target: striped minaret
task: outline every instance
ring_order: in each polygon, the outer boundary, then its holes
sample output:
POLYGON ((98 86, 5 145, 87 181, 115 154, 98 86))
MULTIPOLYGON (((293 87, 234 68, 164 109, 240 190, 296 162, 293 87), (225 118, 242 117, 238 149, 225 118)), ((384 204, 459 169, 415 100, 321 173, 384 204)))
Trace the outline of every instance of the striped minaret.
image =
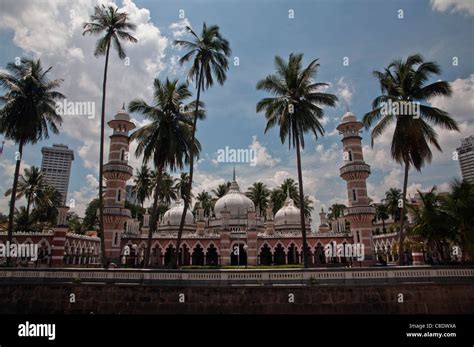
POLYGON ((340 176, 347 182, 348 206, 344 211, 344 216, 350 223, 351 231, 354 238, 354 243, 364 244, 364 265, 372 265, 375 263, 374 250, 372 238, 372 222, 375 212, 375 208, 370 205, 367 190, 366 180, 370 174, 370 166, 364 162, 360 132, 363 127, 362 123, 358 121, 355 115, 348 111, 342 118, 342 122, 338 125, 337 129, 342 136, 344 165, 340 169, 340 176))
POLYGON ((113 129, 113 133, 110 137, 110 142, 109 161, 103 166, 103 173, 106 180, 106 186, 104 200, 104 225, 105 249, 107 258, 113 262, 118 262, 120 257, 120 251, 121 235, 125 228, 126 221, 131 218, 131 214, 129 210, 124 208, 126 193, 125 189, 126 183, 133 175, 133 168, 128 163, 129 139, 129 131, 135 128, 135 124, 130 121, 130 117, 125 110, 125 104, 122 108, 108 124, 113 129))

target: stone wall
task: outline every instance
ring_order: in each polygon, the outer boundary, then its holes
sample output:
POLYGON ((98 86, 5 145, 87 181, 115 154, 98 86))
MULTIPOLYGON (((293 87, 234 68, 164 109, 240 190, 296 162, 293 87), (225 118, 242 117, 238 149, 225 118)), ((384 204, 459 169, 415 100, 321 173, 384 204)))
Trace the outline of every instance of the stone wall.
POLYGON ((205 313, 220 314, 225 313, 258 314, 339 314, 343 313, 444 314, 474 314, 474 286, 470 284, 412 284, 333 286, 237 287, 182 287, 143 285, 82 284, 0 284, 0 313, 42 314, 49 313, 117 314, 121 313, 168 314, 185 313, 200 314, 205 313), (399 302, 401 298, 398 294, 403 294, 403 302, 399 302), (73 297, 74 293, 75 303, 71 303, 73 297))

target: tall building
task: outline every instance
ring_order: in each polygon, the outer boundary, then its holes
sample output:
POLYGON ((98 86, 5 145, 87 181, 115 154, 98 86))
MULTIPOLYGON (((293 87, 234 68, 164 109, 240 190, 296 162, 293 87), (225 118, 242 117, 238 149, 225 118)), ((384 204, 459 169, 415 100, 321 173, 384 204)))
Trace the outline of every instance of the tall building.
POLYGON ((136 186, 127 184, 126 187, 126 201, 127 201, 132 204, 136 205, 140 205, 136 192, 134 190, 135 187, 136 186))
POLYGON ((461 144, 459 148, 457 148, 458 158, 460 166, 462 176, 463 180, 465 180, 471 183, 474 183, 474 135, 465 138, 461 140, 461 144))
POLYGON ((67 145, 59 144, 53 144, 53 147, 44 147, 41 149, 42 155, 42 160, 41 169, 48 184, 52 186, 61 193, 63 205, 65 205, 67 196, 70 174, 71 168, 71 164, 74 159, 74 154, 73 150, 70 150, 67 145))
POLYGON ((348 198, 348 206, 344 211, 344 217, 350 222, 350 226, 354 239, 354 243, 364 244, 364 257, 366 265, 374 264, 374 252, 372 236, 372 222, 375 212, 375 208, 370 205, 369 199, 367 193, 366 181, 371 172, 370 167, 364 160, 360 132, 364 125, 351 112, 347 112, 342 118, 341 124, 337 125, 337 129, 343 137, 342 139, 344 156, 344 164, 340 169, 340 177, 346 181, 348 198))
POLYGON ((129 131, 135 128, 134 123, 130 121, 130 117, 126 112, 123 107, 108 124, 113 129, 113 133, 110 137, 110 148, 108 162, 103 167, 103 173, 106 180, 106 185, 104 201, 104 227, 105 251, 108 258, 118 262, 120 258, 120 251, 121 235, 125 228, 127 220, 131 218, 130 210, 124 208, 126 197, 126 181, 130 179, 133 175, 133 168, 128 164, 129 138, 129 131))

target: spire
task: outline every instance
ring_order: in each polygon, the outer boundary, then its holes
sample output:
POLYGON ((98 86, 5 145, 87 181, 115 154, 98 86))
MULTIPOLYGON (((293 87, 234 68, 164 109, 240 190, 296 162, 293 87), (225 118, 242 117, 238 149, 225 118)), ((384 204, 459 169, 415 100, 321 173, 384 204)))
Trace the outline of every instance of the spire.
POLYGON ((233 181, 236 181, 235 164, 234 163, 233 170, 233 181))
POLYGON ((123 102, 122 110, 125 111, 125 102, 123 102))
POLYGON ((349 112, 351 112, 349 110, 349 106, 347 102, 346 103, 346 111, 349 112))

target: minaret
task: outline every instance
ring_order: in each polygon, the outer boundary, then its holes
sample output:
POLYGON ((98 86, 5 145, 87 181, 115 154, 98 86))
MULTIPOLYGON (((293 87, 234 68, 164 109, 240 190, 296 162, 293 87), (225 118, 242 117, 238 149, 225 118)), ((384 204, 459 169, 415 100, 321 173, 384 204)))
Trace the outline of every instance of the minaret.
POLYGON ((364 265, 372 265, 375 263, 372 237, 372 222, 375 212, 375 208, 370 206, 367 191, 366 181, 370 173, 370 166, 364 162, 360 132, 363 127, 362 123, 358 121, 355 115, 348 111, 342 118, 342 122, 338 125, 337 129, 342 136, 344 165, 340 169, 340 176, 347 182, 348 206, 344 211, 344 217, 350 222, 351 230, 355 243, 362 243, 364 246, 364 265))
POLYGON ((106 186, 104 200, 104 231, 106 256, 113 262, 118 263, 120 256, 120 251, 121 235, 125 228, 126 221, 131 218, 131 214, 129 210, 124 208, 126 193, 125 191, 126 183, 133 175, 133 168, 128 164, 129 138, 129 131, 135 128, 135 124, 130 121, 130 117, 125 110, 125 104, 122 108, 108 124, 113 129, 113 133, 110 137, 110 142, 109 161, 103 166, 103 173, 106 180, 106 186))

